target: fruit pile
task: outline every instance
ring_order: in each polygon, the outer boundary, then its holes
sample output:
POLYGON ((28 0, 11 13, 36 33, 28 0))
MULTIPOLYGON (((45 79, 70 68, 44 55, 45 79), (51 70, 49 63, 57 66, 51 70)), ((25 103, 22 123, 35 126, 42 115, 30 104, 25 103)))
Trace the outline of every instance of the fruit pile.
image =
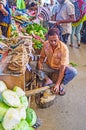
POLYGON ((47 33, 47 29, 46 29, 41 25, 35 23, 33 24, 29 24, 27 28, 26 27, 26 32, 31 35, 35 37, 34 39, 33 37, 33 41, 35 44, 34 45, 34 49, 41 49, 43 45, 43 43, 39 40, 41 39, 45 40, 45 34, 47 33))

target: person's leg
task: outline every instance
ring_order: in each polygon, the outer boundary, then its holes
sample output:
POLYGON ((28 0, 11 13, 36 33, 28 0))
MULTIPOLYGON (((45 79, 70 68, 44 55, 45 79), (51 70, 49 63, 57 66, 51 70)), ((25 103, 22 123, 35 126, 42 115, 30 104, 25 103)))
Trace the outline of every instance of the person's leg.
MULTIPOLYGON (((66 67, 66 68, 65 72, 64 77, 59 87, 59 95, 63 96, 64 95, 65 95, 64 85, 68 84, 77 74, 77 70, 75 68, 71 67, 66 67)), ((50 70, 49 71, 56 73, 59 75, 59 70, 49 68, 50 70)), ((51 90, 52 92, 54 91, 52 90, 51 90)), ((58 80, 58 77, 57 78, 58 80)))
POLYGON ((45 85, 52 84, 53 83, 52 74, 56 72, 57 71, 51 68, 45 63, 43 65, 43 72, 46 73, 45 78, 45 84, 44 82, 45 85))
POLYGON ((68 41, 68 38, 70 34, 66 34, 62 35, 62 37, 63 41, 66 45, 68 41))
POLYGON ((8 25, 7 30, 7 38, 10 38, 11 34, 11 27, 12 26, 8 25))
POLYGON ((76 27, 74 26, 72 26, 72 31, 70 39, 71 43, 70 46, 72 47, 74 43, 74 38, 76 27))
POLYGON ((30 65, 32 72, 34 72, 37 76, 38 74, 38 76, 40 80, 44 80, 45 76, 45 73, 38 69, 37 65, 37 61, 32 61, 31 60, 30 65))
POLYGON ((82 27, 82 23, 80 24, 76 27, 75 35, 76 33, 77 43, 79 47, 80 45, 81 37, 80 32, 82 27))
POLYGON ((7 27, 1 25, 1 29, 2 33, 3 36, 7 37, 7 27))
POLYGON ((59 39, 62 41, 63 41, 62 32, 63 32, 63 28, 59 25, 57 27, 59 30, 59 37, 60 35, 59 39))
POLYGON ((70 39, 71 37, 71 33, 68 38, 67 45, 70 45, 71 43, 70 39))
POLYGON ((43 23, 43 27, 47 28, 48 30, 49 26, 48 21, 44 21, 43 23))
POLYGON ((64 85, 68 84, 77 74, 77 70, 73 67, 66 67, 65 73, 62 83, 64 85))
POLYGON ((38 75, 40 80, 46 80, 44 81, 48 84, 49 82, 49 84, 53 82, 51 80, 48 76, 48 73, 50 73, 54 72, 53 69, 52 69, 45 63, 43 63, 43 69, 41 70, 38 69, 37 65, 37 61, 31 61, 30 64, 32 71, 38 75))
POLYGON ((49 29, 54 27, 54 24, 52 23, 48 23, 49 27, 49 29))

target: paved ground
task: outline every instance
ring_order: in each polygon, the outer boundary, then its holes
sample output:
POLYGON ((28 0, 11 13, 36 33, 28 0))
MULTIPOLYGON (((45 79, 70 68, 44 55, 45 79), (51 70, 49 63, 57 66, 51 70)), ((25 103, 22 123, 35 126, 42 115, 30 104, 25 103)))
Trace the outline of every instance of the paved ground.
POLYGON ((78 71, 78 73, 77 77, 68 84, 66 88, 66 95, 62 97, 58 95, 55 101, 54 105, 51 106, 51 107, 44 109, 37 108, 37 106, 34 108, 38 115, 42 121, 42 125, 41 126, 38 130, 86 130, 86 44, 81 44, 81 45, 80 49, 72 48, 69 47, 70 53, 70 61, 74 62, 75 63, 79 65, 76 67, 78 71))

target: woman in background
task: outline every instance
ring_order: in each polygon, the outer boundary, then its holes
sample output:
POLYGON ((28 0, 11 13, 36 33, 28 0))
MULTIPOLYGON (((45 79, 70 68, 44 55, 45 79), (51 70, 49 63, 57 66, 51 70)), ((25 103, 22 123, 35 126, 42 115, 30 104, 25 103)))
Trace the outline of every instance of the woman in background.
POLYGON ((74 41, 74 34, 76 36, 77 42, 77 46, 80 47, 81 36, 80 33, 82 26, 83 22, 83 18, 85 14, 83 7, 84 1, 85 0, 72 0, 70 1, 74 4, 75 8, 75 13, 76 21, 72 23, 72 32, 71 36, 70 40, 71 38, 71 42, 70 46, 73 47, 74 41))
POLYGON ((2 35, 6 37, 10 37, 11 31, 10 25, 11 23, 10 10, 9 11, 8 1, 6 0, 0 0, 0 23, 2 34, 2 35))

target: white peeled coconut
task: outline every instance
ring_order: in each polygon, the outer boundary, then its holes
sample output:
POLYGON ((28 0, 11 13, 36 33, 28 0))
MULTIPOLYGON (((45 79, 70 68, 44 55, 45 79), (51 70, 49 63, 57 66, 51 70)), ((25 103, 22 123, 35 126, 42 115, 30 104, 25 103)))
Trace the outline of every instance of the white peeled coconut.
POLYGON ((2 124, 4 129, 7 130, 12 130, 19 124, 20 120, 19 114, 17 110, 14 108, 9 108, 4 117, 2 124))
POLYGON ((5 82, 0 80, 0 93, 1 93, 7 89, 7 86, 6 86, 5 82))

